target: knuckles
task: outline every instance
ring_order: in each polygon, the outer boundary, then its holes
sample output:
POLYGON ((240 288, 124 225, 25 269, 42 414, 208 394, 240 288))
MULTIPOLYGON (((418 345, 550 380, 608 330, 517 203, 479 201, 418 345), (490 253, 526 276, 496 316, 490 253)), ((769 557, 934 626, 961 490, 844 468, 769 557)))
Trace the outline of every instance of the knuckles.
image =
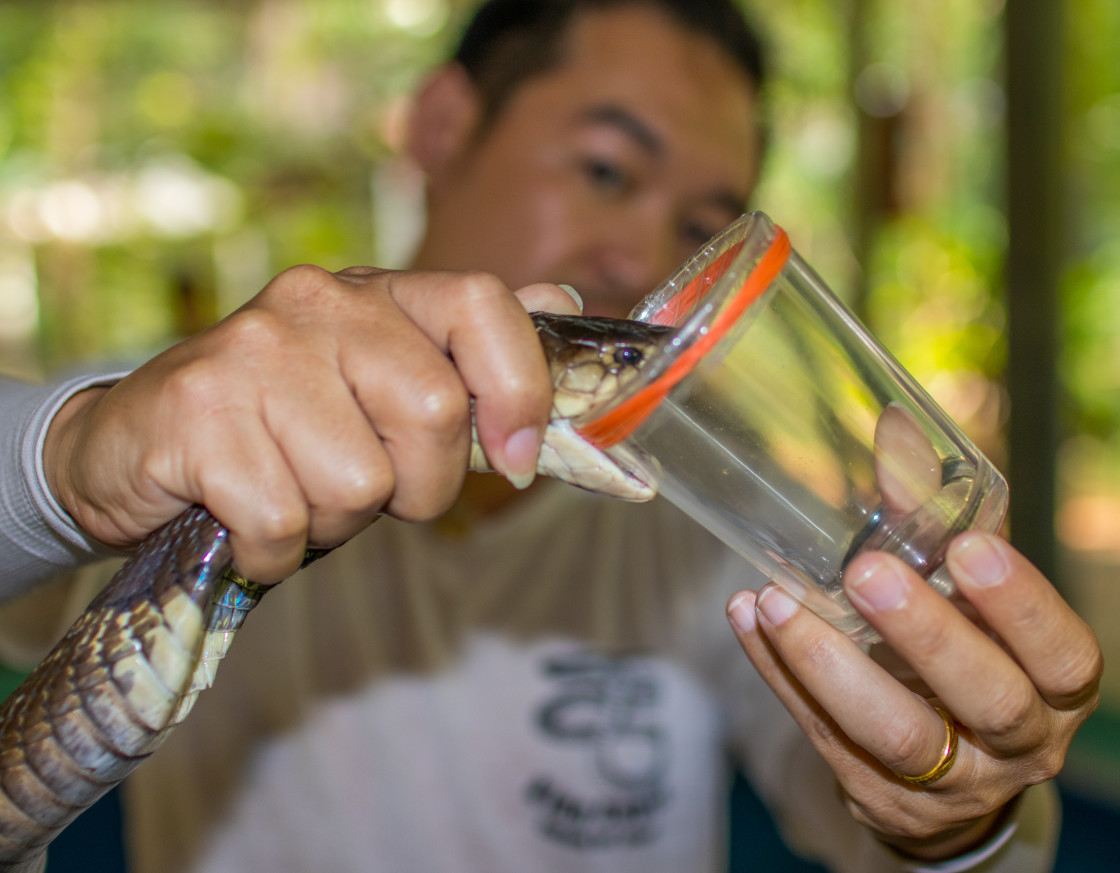
POLYGON ((404 486, 400 482, 385 510, 399 520, 410 522, 427 522, 436 519, 449 509, 454 502, 465 476, 466 466, 465 461, 453 468, 447 468, 446 475, 440 476, 436 471, 425 481, 420 481, 414 478, 404 486))
POLYGON ((494 305, 501 305, 504 309, 512 297, 511 293, 505 284, 495 275, 480 271, 464 273, 457 278, 458 288, 456 293, 461 296, 469 311, 484 310, 489 311, 494 305))
POLYGON ((1080 708, 1086 710, 1086 716, 1095 709, 1099 701, 1099 686, 1103 671, 1103 655, 1099 644, 1094 637, 1090 643, 1079 648, 1077 657, 1071 660, 1052 681, 1046 690, 1048 700, 1057 708, 1080 708))
POLYGON ((221 324, 214 340, 223 344, 223 350, 246 355, 252 358, 284 348, 292 334, 292 330, 287 321, 265 307, 250 307, 238 311, 221 324))
POLYGON ((202 357, 179 363, 163 380, 161 388, 172 409, 196 411, 199 415, 210 412, 217 406, 225 406, 228 401, 230 374, 211 358, 202 357))
POLYGON ((393 491, 394 479, 392 469, 385 463, 366 462, 364 463, 351 465, 344 480, 344 486, 336 490, 331 501, 331 512, 345 516, 356 516, 374 513, 381 508, 393 491))
POLYGON ((291 266, 277 276, 248 304, 235 314, 239 316, 257 311, 271 312, 278 318, 295 325, 343 320, 348 323, 367 317, 377 306, 372 304, 368 292, 375 287, 387 291, 387 283, 378 278, 391 272, 372 268, 351 267, 336 274, 310 264, 291 266))
POLYGON ((1026 773, 1023 780, 1026 785, 1034 785, 1043 783, 1056 778, 1064 766, 1065 758, 1065 746, 1058 748, 1049 748, 1040 754, 1036 756, 1028 773, 1026 773))
POLYGON ((342 286, 342 281, 332 273, 320 267, 309 264, 300 264, 288 268, 276 276, 258 295, 256 299, 271 304, 290 302, 309 303, 342 286))
MULTIPOLYGON (((929 757, 932 749, 936 749, 943 736, 931 742, 929 735, 921 726, 908 719, 893 719, 883 725, 882 735, 885 763, 893 769, 906 772, 917 772, 930 769, 929 757)), ((939 727, 940 733, 944 735, 944 727, 939 727)))
POLYGON ((305 505, 295 500, 284 501, 274 500, 265 508, 260 509, 255 518, 258 538, 263 542, 281 545, 288 544, 295 540, 301 540, 305 538, 309 522, 309 515, 305 505))
POLYGON ((449 377, 433 380, 423 387, 416 403, 409 408, 413 424, 425 433, 436 437, 437 442, 446 442, 465 433, 469 425, 470 411, 470 400, 465 386, 457 379, 449 377))
POLYGON ((985 710, 972 719, 970 726, 1003 748, 1031 747, 1047 732, 1046 719, 1040 716, 1041 704, 1035 688, 1027 681, 1005 683, 991 689, 985 710))

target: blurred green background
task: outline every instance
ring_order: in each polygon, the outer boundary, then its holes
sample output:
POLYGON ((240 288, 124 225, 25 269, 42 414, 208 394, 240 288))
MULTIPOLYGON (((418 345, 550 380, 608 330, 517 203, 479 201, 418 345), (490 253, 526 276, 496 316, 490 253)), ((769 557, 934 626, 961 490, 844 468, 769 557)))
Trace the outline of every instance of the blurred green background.
MULTIPOLYGON (((464 0, 162 0, 0 2, 0 370, 37 379, 93 359, 131 357, 195 332, 247 299, 276 272, 294 263, 402 265, 421 217, 421 179, 399 152, 408 94, 427 66, 443 57, 473 4, 464 0)), ((1006 71, 1009 8, 1000 0, 789 0, 748 5, 771 46, 773 77, 768 96, 773 145, 755 203, 788 229, 796 246, 1001 468, 1007 466, 1011 398, 1052 427, 1054 446, 1011 463, 1013 495, 1041 483, 1043 526, 1032 528, 1027 548, 1056 535, 1052 574, 1066 596, 1097 629, 1108 657, 1120 654, 1120 585, 1120 97, 1120 4, 1110 0, 1051 3, 1061 27, 1032 26, 1052 75, 1038 92, 1034 121, 1053 135, 1054 152, 1040 158, 1038 183, 1055 191, 1049 206, 1025 217, 1052 246, 1052 312, 1038 309, 1033 326, 1053 334, 1054 348, 1025 346, 1019 355, 1053 367, 1054 386, 1008 383, 1010 305, 1028 290, 1010 282, 1008 184, 1033 187, 1008 164, 1019 136, 1006 71)), ((1120 805, 1120 676, 1107 672, 1103 707, 1079 737, 1065 779, 1120 805)))

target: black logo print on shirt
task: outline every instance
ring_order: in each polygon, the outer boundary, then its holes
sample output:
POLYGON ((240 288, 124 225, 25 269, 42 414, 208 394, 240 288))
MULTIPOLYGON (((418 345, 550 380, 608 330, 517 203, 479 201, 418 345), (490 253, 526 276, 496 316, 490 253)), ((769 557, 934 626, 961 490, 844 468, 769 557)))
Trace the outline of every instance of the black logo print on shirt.
POLYGON ((547 659, 542 666, 546 677, 553 682, 557 690, 536 712, 536 725, 549 740, 575 747, 588 756, 596 784, 581 778, 578 784, 561 773, 538 776, 531 781, 526 795, 537 814, 538 827, 545 836, 567 845, 583 849, 645 845, 657 839, 659 816, 667 801, 665 784, 669 757, 668 738, 658 719, 660 688, 657 674, 646 658, 614 657, 593 653, 574 653, 547 659))

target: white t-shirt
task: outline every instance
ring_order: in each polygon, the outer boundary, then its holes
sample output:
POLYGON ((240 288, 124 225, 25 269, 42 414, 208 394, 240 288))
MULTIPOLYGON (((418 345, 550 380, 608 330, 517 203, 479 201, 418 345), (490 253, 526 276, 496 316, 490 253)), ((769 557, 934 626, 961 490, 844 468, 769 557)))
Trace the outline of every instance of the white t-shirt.
MULTIPOLYGON (((726 869, 728 760, 738 761, 797 845, 845 873, 925 869, 906 865, 851 819, 839 800, 832 775, 744 657, 724 618, 724 603, 735 590, 760 584, 750 567, 662 500, 636 507, 547 482, 513 512, 451 538, 434 528, 385 520, 267 595, 239 633, 212 689, 202 695, 188 720, 125 783, 126 836, 132 873, 463 871, 499 873, 710 871, 726 869)), ((972 858, 927 869, 1019 873, 1048 870, 1056 839, 1052 789, 1028 790, 1013 837, 983 861, 972 858)), ((4 495, 16 488, 22 504, 54 507, 34 523, 52 531, 62 517, 29 464, 34 428, 6 437, 0 415, 0 443, 22 451, 23 481, 13 483, 13 462, 0 471, 0 512, 16 503, 4 495)))
POLYGON ((672 873, 726 870, 729 760, 740 763, 808 850, 831 856, 836 869, 862 873, 906 868, 842 810, 831 774, 741 652, 723 614, 729 595, 760 581, 749 566, 663 501, 636 507, 547 482, 517 512, 476 527, 458 540, 433 528, 386 520, 265 597, 238 636, 215 684, 178 732, 126 784, 126 812, 136 873, 240 873, 244 871, 484 871, 488 873, 672 873))
MULTIPOLYGON (((126 785, 126 808, 137 873, 192 871, 517 871, 705 871, 726 865, 727 713, 719 703, 724 684, 752 697, 764 693, 723 618, 723 603, 750 575, 746 564, 723 554, 706 535, 664 503, 635 508, 547 482, 522 511, 476 528, 462 540, 447 539, 433 528, 382 520, 363 535, 268 594, 237 637, 212 689, 202 696, 190 718, 126 785), (728 564, 718 588, 710 583, 719 563, 728 564)), ((767 709, 747 705, 738 717, 749 735, 767 709)), ((794 734, 757 728, 772 752, 794 734)))

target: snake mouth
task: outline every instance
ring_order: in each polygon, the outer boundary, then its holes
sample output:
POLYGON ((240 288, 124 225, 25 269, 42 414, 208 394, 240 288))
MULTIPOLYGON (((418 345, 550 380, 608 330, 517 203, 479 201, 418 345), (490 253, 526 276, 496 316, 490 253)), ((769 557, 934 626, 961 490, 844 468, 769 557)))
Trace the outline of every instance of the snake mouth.
POLYGON ((583 438, 569 420, 556 420, 550 424, 538 463, 538 471, 581 488, 631 502, 647 502, 657 495, 657 487, 629 469, 625 469, 605 452, 583 438))

